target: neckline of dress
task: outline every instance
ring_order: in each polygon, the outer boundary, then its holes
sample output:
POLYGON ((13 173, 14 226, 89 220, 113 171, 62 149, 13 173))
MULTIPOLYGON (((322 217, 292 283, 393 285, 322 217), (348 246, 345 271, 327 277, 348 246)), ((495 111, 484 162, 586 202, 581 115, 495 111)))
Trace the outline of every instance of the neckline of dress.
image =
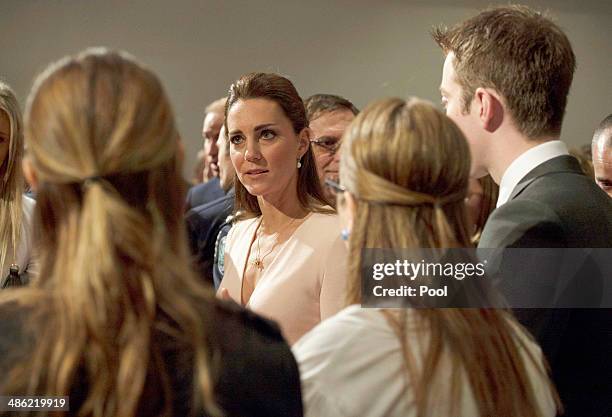
MULTIPOLYGON (((255 226, 253 230, 250 234, 249 247, 242 266, 242 272, 240 276, 240 299, 241 305, 243 299, 244 279, 249 259, 256 236, 256 234, 263 220, 263 216, 261 215, 253 219, 255 221, 248 228, 255 226)), ((300 231, 303 225, 316 213, 311 210, 303 219, 294 231, 287 239, 287 240, 280 245, 280 249, 284 248, 300 231)), ((258 286, 255 286, 247 302, 243 307, 248 307, 253 296, 258 286)), ((281 251, 278 249, 270 263, 273 264, 276 260, 281 251)), ((258 281, 261 282, 266 273, 262 271, 258 281)))

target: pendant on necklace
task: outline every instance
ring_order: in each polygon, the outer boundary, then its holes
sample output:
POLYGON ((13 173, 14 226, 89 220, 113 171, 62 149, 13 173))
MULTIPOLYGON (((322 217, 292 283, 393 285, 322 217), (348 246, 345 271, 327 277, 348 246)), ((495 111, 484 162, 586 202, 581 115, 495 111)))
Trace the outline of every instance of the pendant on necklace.
POLYGON ((253 266, 261 271, 262 271, 264 267, 263 265, 263 261, 259 258, 257 258, 253 260, 252 263, 253 266))

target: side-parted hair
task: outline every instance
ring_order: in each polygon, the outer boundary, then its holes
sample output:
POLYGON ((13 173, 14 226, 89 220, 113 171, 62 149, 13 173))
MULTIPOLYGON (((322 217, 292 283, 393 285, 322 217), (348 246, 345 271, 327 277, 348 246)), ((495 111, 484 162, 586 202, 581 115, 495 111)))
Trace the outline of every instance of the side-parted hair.
POLYGON ((353 103, 341 96, 329 94, 315 94, 305 99, 304 104, 306 111, 306 116, 310 122, 325 113, 342 110, 349 110, 353 115, 357 115, 359 111, 353 103))
POLYGON ((477 87, 493 88, 502 95, 520 132, 530 138, 535 139, 549 135, 560 136, 568 95, 576 66, 576 59, 569 40, 560 27, 541 14, 527 7, 514 5, 489 9, 451 28, 437 28, 432 31, 433 38, 446 54, 453 52, 455 58, 453 62, 457 81, 462 88, 463 112, 468 112, 477 87))
MULTIPOLYGON (((284 77, 273 73, 250 73, 239 78, 230 87, 225 109, 225 128, 228 133, 227 118, 228 114, 234 104, 240 100, 259 99, 265 99, 277 103, 291 123, 296 134, 300 134, 304 129, 308 128, 309 124, 303 102, 291 81, 284 77)), ((324 194, 320 182, 312 149, 309 143, 306 153, 302 158, 302 165, 299 170, 297 184, 297 192, 300 204, 306 210, 325 213, 334 212, 329 208, 330 204, 324 194)), ((235 212, 241 211, 243 218, 255 217, 261 214, 257 198, 249 193, 238 179, 235 183, 235 212)))
MULTIPOLYGON (((22 201, 22 195, 24 191, 24 186, 21 165, 23 154, 23 127, 21 111, 15 95, 11 88, 0 80, 0 111, 8 117, 10 128, 8 155, 0 167, 0 269, 7 259, 16 260, 16 253, 21 236, 23 212, 22 201)), ((0 276, 0 281, 6 277, 0 276)))
MULTIPOLYGON (((348 304, 361 304, 361 261, 363 248, 432 248, 471 247, 465 203, 470 167, 470 154, 465 138, 455 123, 429 103, 414 99, 407 101, 395 98, 373 102, 359 114, 345 133, 343 138, 340 175, 342 185, 355 197, 356 211, 349 241, 348 304)), ((449 399, 447 417, 459 415, 462 388, 460 384, 462 374, 469 381, 479 416, 511 416, 542 417, 521 353, 523 350, 544 376, 546 371, 524 348, 516 329, 521 326, 504 309, 419 308, 413 310, 417 322, 409 321, 406 308, 387 316, 400 340, 418 416, 428 416, 441 395, 449 399), (427 338, 415 337, 408 329, 427 329, 427 338), (416 355, 422 355, 422 361, 416 361, 416 355), (423 345, 418 346, 417 340, 423 340, 423 345), (416 363, 423 363, 422 370, 416 363)), ((490 297, 485 279, 468 284, 479 296, 490 297)))
POLYGON ((208 324, 202 313, 214 296, 191 273, 183 223, 183 185, 180 173, 179 140, 170 104, 158 77, 126 54, 100 49, 91 49, 51 64, 37 79, 28 100, 26 115, 26 139, 29 158, 38 180, 36 219, 39 232, 41 275, 30 287, 14 290, 5 302, 13 301, 33 312, 25 324, 37 341, 15 364, 0 391, 23 395, 70 395, 85 380, 84 402, 74 414, 102 417, 139 415, 144 408, 153 415, 168 416, 172 414, 173 389, 169 377, 171 372, 163 358, 162 340, 172 340, 180 351, 188 351, 193 359, 193 409, 216 413, 211 372, 211 347, 206 338, 208 324))

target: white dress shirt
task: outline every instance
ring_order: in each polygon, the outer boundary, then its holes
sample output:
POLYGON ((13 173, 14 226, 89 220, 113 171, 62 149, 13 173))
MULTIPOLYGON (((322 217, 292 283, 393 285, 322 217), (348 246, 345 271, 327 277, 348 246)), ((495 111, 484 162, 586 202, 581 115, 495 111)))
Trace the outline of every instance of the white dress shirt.
MULTIPOLYGON (((292 349, 300 368, 302 391, 306 417, 416 417, 414 391, 407 373, 402 345, 397 335, 379 310, 352 305, 318 325, 298 341, 292 349)), ((519 350, 534 392, 534 398, 545 417, 552 417, 556 414, 554 402, 545 377, 542 373, 543 366, 541 350, 522 328, 513 325, 517 339, 521 338, 526 349, 519 350), (530 354, 538 364, 529 359, 530 354)), ((449 396, 447 383, 451 378, 451 358, 445 351, 440 360, 438 377, 426 390, 432 393, 429 416, 448 415, 449 396)), ((429 333, 416 321, 415 310, 408 310, 407 329, 407 344, 415 355, 417 369, 422 369, 424 357, 418 353, 428 345, 429 333)), ((472 417, 478 415, 478 408, 466 375, 462 373, 460 387, 461 404, 454 417, 472 417)))
POLYGON ((538 145, 530 149, 522 154, 511 163, 504 173, 501 179, 500 184, 499 194, 496 206, 499 207, 507 202, 512 192, 519 182, 523 178, 532 170, 543 163, 558 156, 564 155, 568 155, 568 149, 564 142, 557 140, 551 140, 538 145))

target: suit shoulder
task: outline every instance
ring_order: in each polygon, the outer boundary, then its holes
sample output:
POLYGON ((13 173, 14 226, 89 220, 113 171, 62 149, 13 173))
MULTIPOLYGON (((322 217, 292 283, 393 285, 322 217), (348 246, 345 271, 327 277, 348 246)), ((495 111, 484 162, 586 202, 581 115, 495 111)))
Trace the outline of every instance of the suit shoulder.
POLYGON ((512 201, 508 203, 510 208, 518 206, 531 208, 529 211, 521 210, 526 219, 538 218, 553 219, 563 226, 567 233, 568 239, 574 247, 610 247, 612 243, 612 200, 597 186, 593 180, 581 174, 571 173, 561 173, 553 175, 548 175, 537 179, 512 201))
POLYGON ((566 233, 562 221, 556 212, 547 204, 538 201, 523 198, 512 200, 493 211, 486 224, 479 243, 479 247, 484 248, 517 247, 539 247, 543 248, 564 246, 566 233))
POLYGON ((560 222, 560 218, 554 209, 549 204, 534 199, 524 198, 517 198, 506 203, 494 210, 489 217, 489 221, 502 221, 515 220, 523 222, 529 221, 536 222, 548 221, 553 222, 560 222))
POLYGON ((233 197, 225 196, 208 203, 202 204, 191 209, 187 213, 187 217, 197 215, 204 217, 211 215, 215 215, 219 213, 224 211, 229 207, 233 206, 233 197))

